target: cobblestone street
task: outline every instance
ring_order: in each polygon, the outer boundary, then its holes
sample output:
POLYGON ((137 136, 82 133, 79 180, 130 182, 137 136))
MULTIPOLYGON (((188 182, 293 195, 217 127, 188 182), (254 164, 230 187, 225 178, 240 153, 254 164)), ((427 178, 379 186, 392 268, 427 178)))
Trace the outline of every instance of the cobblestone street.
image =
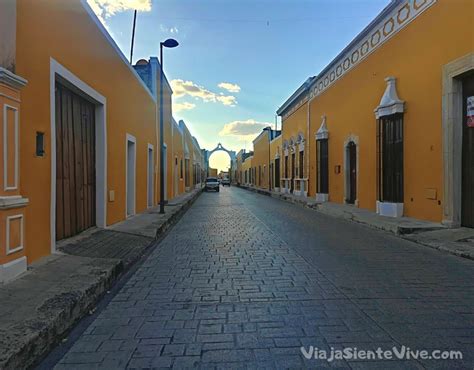
POLYGON ((193 367, 210 368, 277 368, 324 367, 385 369, 400 368, 474 368, 474 265, 472 261, 439 252, 357 224, 336 219, 299 206, 236 188, 221 188, 220 193, 203 193, 177 224, 56 365, 57 369, 193 367), (312 346, 322 350, 356 347, 361 350, 388 349, 405 346, 413 350, 458 350, 463 352, 463 360, 377 360, 351 359, 330 361, 305 358, 301 350, 302 345, 307 352, 312 346))

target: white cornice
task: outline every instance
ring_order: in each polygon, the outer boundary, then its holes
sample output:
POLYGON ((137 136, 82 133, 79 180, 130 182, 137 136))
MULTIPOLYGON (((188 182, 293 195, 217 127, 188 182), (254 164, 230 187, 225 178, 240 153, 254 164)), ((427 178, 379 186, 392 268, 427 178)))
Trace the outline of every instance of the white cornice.
POLYGON ((309 95, 310 100, 319 95, 330 87, 339 79, 370 55, 374 51, 395 35, 422 13, 436 3, 437 0, 394 0, 325 68, 318 76, 311 85, 309 95))
POLYGON ((321 118, 322 118, 322 122, 320 127, 316 134, 316 140, 321 140, 328 139, 329 135, 329 134, 326 123, 326 116, 323 115, 321 118))
POLYGON ((26 85, 27 84, 27 80, 21 77, 2 67, 0 67, 0 82, 16 89, 20 89, 26 85))
POLYGON ((387 77, 385 80, 387 83, 386 89, 381 99, 379 106, 374 110, 376 118, 377 120, 381 117, 404 112, 404 101, 400 100, 397 93, 396 86, 396 77, 387 77))

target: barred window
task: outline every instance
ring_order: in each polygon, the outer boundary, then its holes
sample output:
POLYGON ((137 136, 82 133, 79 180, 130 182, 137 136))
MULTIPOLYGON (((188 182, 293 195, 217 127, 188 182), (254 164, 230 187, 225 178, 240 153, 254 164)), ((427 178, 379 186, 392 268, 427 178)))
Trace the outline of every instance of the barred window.
POLYGON ((329 176, 328 153, 328 139, 322 139, 316 141, 317 149, 317 193, 328 194, 329 192, 329 176))
POLYGON ((404 184, 403 175, 403 114, 398 113, 380 118, 377 127, 377 147, 378 153, 377 157, 378 173, 378 197, 380 201, 402 203, 404 198, 403 189, 404 184))

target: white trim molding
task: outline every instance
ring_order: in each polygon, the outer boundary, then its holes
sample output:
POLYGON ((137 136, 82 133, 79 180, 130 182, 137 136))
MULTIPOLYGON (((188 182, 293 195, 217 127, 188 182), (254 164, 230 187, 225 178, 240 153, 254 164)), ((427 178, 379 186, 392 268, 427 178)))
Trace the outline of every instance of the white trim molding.
POLYGON ((393 217, 398 218, 396 217, 401 217, 403 216, 404 208, 404 203, 400 203, 386 202, 376 201, 376 213, 382 216, 393 217))
POLYGON ((9 262, 2 265, 0 263, 0 284, 3 284, 12 280, 21 274, 27 271, 27 260, 26 255, 22 257, 17 259, 9 262))
POLYGON ((17 215, 7 216, 5 226, 6 224, 6 255, 9 255, 20 251, 24 249, 24 216, 23 214, 19 214, 17 215), (20 221, 20 245, 12 249, 10 249, 10 225, 12 220, 16 220, 17 219, 21 220, 20 221))
POLYGON ((136 214, 136 188, 137 166, 136 167, 137 160, 137 150, 136 137, 130 134, 126 133, 125 148, 125 219, 132 216, 136 214), (133 180, 133 195, 132 193, 133 201, 133 209, 129 214, 128 209, 128 197, 130 189, 128 187, 128 171, 129 173, 128 160, 129 153, 128 146, 129 142, 133 144, 133 161, 134 159, 133 168, 134 173, 133 180))
POLYGON ((325 193, 316 193, 316 202, 324 203, 329 201, 329 194, 325 193))
POLYGON ((19 208, 27 206, 29 202, 29 198, 25 198, 20 195, 15 195, 17 196, 0 196, 0 210, 5 210, 10 209, 19 208))
POLYGON ((19 115, 18 108, 4 103, 3 110, 3 146, 4 172, 3 176, 4 184, 4 191, 18 190, 19 178, 19 115), (14 170, 14 182, 12 186, 9 186, 8 179, 8 172, 10 165, 8 155, 9 148, 8 137, 8 126, 9 124, 7 119, 8 115, 8 110, 15 111, 14 132, 14 158, 13 162, 14 170))
POLYGON ((107 102, 106 98, 75 75, 51 57, 50 59, 50 118, 51 122, 50 129, 51 169, 50 231, 51 249, 51 253, 56 253, 56 113, 56 106, 55 92, 56 82, 59 81, 76 93, 91 101, 95 106, 95 122, 96 172, 96 226, 101 227, 106 227, 107 211, 107 122, 106 114, 107 110, 107 102))
MULTIPOLYGON (((377 120, 383 117, 405 112, 405 102, 398 97, 396 86, 396 77, 386 77, 385 80, 387 84, 385 91, 381 99, 379 106, 374 110, 375 116, 377 120)), ((383 202, 378 200, 376 202, 376 213, 382 216, 395 217, 403 217, 404 203, 383 202)))
POLYGON ((155 176, 155 167, 154 154, 155 156, 154 148, 153 144, 148 143, 147 148, 147 208, 149 208, 153 207, 154 203, 154 194, 155 180, 154 182, 155 176), (152 167, 151 182, 152 180, 151 189, 151 195, 150 192, 149 175, 150 165, 150 160, 149 153, 150 149, 152 153, 152 167), (150 202, 150 194, 151 196, 151 205, 150 202))
POLYGON ((2 83, 6 85, 16 89, 20 89, 26 85, 28 81, 25 79, 21 77, 2 67, 0 67, 0 83, 2 83))
POLYGON ((315 136, 316 140, 322 140, 327 139, 329 138, 329 134, 326 121, 326 116, 324 115, 320 117, 322 120, 321 125, 317 132, 315 136))
POLYGON ((396 77, 388 77, 384 79, 387 83, 386 89, 381 99, 379 106, 374 110, 376 119, 398 113, 404 113, 405 109, 405 102, 399 99, 396 88, 396 77))
POLYGON ((437 0, 393 0, 347 47, 343 49, 341 53, 312 81, 310 89, 310 100, 319 95, 329 88, 342 77, 365 59, 388 40, 404 28, 421 14, 435 4, 437 0))
POLYGON ((461 224, 461 217, 462 187, 461 183, 462 177, 462 126, 463 122, 462 111, 463 107, 462 96, 462 83, 460 76, 469 71, 474 71, 474 53, 470 53, 443 66, 442 73, 442 129, 443 151, 443 171, 444 175, 443 198, 443 219, 442 223, 450 227, 459 227, 461 224))

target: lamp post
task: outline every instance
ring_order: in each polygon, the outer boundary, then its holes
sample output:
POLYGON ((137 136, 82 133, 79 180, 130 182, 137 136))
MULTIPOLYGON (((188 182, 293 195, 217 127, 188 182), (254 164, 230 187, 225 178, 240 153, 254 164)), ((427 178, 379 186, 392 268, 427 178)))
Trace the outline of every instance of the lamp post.
POLYGON ((165 203, 164 180, 164 141, 163 106, 163 47, 170 48, 178 47, 179 43, 173 39, 168 39, 165 41, 160 43, 160 128, 160 191, 160 215, 165 213, 164 207, 165 203))

